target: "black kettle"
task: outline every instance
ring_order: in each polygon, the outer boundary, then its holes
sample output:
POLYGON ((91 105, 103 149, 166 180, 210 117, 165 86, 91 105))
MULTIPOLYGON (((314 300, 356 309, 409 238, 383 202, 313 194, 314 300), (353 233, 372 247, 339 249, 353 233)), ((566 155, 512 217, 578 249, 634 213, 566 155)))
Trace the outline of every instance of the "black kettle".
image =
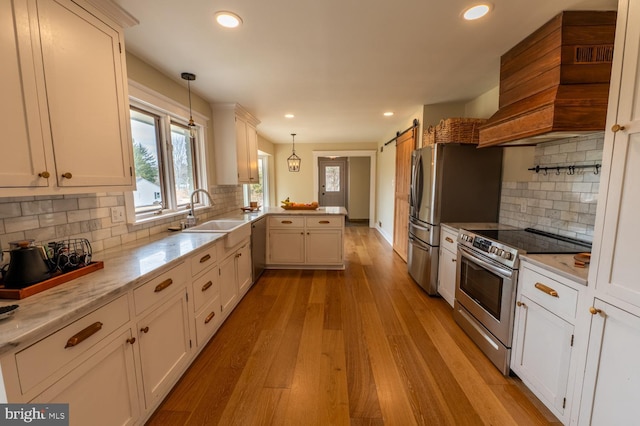
POLYGON ((6 288, 20 289, 47 279, 51 277, 50 271, 48 265, 43 256, 41 250, 29 241, 19 241, 11 245, 14 246, 10 251, 10 259, 7 271, 3 275, 4 284, 6 288))

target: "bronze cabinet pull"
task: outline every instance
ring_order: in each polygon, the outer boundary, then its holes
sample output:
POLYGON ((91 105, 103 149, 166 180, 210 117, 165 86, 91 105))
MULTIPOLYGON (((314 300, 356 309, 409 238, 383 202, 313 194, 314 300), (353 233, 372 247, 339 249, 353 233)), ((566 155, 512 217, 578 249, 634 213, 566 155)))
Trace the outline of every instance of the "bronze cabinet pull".
POLYGON ((148 326, 147 326, 145 327, 140 329, 140 331, 146 334, 147 332, 148 334, 149 328, 148 326))
POLYGON ((294 223, 290 220, 282 220, 281 223, 284 224, 291 224, 294 223))
POLYGON ((203 285, 201 289, 202 293, 203 292, 207 290, 213 285, 212 281, 209 281, 203 285))
POLYGON ((169 278, 164 281, 156 286, 154 292, 157 292, 155 293, 162 291, 168 287, 173 283, 172 279, 169 278))
POLYGON ((593 315, 599 314, 603 312, 602 311, 601 309, 598 309, 592 306, 592 307, 589 308, 589 312, 593 315))
POLYGON ((559 297, 557 291, 541 283, 537 282, 535 285, 535 288, 553 297, 559 297))
POLYGON ((199 262, 202 263, 203 263, 211 259, 211 256, 208 254, 207 254, 201 258, 199 262))
POLYGON ((625 126, 620 125, 618 124, 614 124, 611 129, 614 133, 623 130, 625 130, 625 126))
POLYGON ((128 338, 126 341, 127 343, 134 344, 136 340, 136 338, 134 337, 130 337, 132 338, 128 338))
POLYGON ((328 224, 331 222, 328 220, 320 220, 319 223, 322 224, 328 224))
POLYGON ((66 172, 61 175, 62 178, 70 179, 72 178, 72 174, 70 172, 66 172))
POLYGON ((516 303, 518 307, 522 307, 527 308, 527 306, 524 302, 518 301, 516 303))
POLYGON ((450 243, 454 243, 454 241, 449 237, 445 237, 445 240, 450 243))
POLYGON ((40 173, 39 174, 38 176, 46 179, 50 177, 50 173, 48 171, 44 171, 40 173))
POLYGON ((205 324, 208 324, 215 316, 215 311, 213 311, 209 314, 208 314, 204 321, 205 324))
POLYGON ((95 322, 68 339, 67 344, 66 342, 65 348, 73 347, 77 345, 91 336, 97 332, 103 327, 103 323, 99 322, 95 322))

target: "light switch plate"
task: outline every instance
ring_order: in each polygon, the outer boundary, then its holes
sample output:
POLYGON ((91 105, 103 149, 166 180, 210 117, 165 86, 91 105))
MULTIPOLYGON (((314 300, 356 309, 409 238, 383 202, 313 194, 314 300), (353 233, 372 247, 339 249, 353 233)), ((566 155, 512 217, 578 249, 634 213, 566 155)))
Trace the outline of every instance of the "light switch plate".
POLYGON ((118 206, 116 207, 111 207, 111 217, 112 223, 118 223, 123 222, 125 221, 124 208, 123 206, 118 206))

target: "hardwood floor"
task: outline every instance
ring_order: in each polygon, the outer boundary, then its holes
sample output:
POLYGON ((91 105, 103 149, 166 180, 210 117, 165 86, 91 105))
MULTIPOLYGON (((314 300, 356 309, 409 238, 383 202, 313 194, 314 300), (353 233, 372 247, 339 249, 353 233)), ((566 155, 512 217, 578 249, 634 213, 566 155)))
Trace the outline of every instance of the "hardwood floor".
POLYGON ((442 299, 428 297, 408 276, 405 264, 376 231, 366 227, 347 227, 345 245, 347 264, 345 271, 302 271, 268 270, 251 289, 149 421, 148 425, 479 425, 540 425, 561 423, 515 378, 502 376, 452 320, 452 308, 442 299))

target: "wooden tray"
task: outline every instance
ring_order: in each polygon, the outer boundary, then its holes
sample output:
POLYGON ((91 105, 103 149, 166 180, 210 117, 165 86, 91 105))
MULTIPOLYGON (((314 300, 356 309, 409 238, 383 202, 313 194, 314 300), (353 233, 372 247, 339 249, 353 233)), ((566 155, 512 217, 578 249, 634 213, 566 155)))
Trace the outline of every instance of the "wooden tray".
POLYGON ((79 277, 83 276, 100 269, 104 269, 104 263, 101 261, 95 261, 84 267, 65 273, 61 273, 46 280, 21 289, 6 289, 0 280, 0 299, 13 299, 17 300, 22 299, 49 289, 79 277))
POLYGON ((281 206, 283 209, 288 210, 317 210, 318 208, 318 206, 315 207, 311 206, 281 206))

